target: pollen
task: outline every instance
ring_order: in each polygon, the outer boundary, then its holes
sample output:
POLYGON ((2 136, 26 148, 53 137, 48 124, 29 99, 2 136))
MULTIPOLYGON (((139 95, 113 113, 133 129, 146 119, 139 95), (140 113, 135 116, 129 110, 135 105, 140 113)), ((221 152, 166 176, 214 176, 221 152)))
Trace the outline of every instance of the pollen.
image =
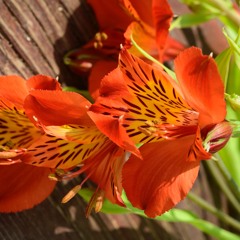
POLYGON ((107 40, 108 39, 108 35, 104 32, 99 32, 95 34, 95 39, 94 37, 95 41, 93 45, 95 47, 93 48, 99 49, 103 47, 103 41, 107 40))

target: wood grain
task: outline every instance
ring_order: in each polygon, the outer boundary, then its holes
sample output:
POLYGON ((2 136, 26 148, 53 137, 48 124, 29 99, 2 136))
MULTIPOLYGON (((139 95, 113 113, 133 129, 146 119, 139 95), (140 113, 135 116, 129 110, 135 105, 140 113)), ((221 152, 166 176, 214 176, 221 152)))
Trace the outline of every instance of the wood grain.
MULTIPOLYGON (((58 76, 62 82, 79 87, 86 86, 86 79, 81 79, 70 71, 63 63, 63 57, 65 53, 84 44, 93 37, 97 30, 97 23, 91 9, 85 1, 75 0, 0 0, 0 75, 10 75, 17 74, 27 79, 34 74, 46 74, 54 77, 58 76)), ((211 239, 189 225, 181 224, 162 223, 132 215, 115 215, 93 214, 86 220, 85 215, 85 204, 80 197, 76 197, 67 204, 61 204, 61 198, 79 181, 75 180, 66 185, 59 183, 52 195, 45 201, 33 209, 19 213, 7 214, 0 214, 0 240, 72 240, 81 239, 92 240, 96 239, 100 240, 123 239, 136 240, 151 239, 172 240, 178 239, 191 240, 194 235, 194 240, 211 239)), ((199 194, 204 196, 211 202, 211 197, 203 170, 194 190, 199 194)), ((188 209, 192 209, 205 219, 216 220, 186 200, 180 205, 188 209)), ((187 32, 178 34, 184 37, 187 32)))

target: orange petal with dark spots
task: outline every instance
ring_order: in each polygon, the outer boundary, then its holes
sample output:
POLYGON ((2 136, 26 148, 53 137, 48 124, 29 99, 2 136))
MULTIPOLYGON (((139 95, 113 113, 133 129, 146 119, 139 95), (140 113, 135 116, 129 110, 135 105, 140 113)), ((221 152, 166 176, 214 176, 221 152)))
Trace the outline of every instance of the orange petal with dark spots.
MULTIPOLYGON (((83 161, 98 151, 103 145, 105 143, 106 137, 104 136, 100 139, 94 141, 95 135, 92 135, 92 143, 90 140, 86 143, 80 142, 81 139, 74 141, 68 141, 64 139, 54 136, 49 135, 44 135, 32 144, 28 149, 27 153, 22 157, 22 162, 30 164, 36 166, 52 168, 67 169, 71 168, 78 165, 83 161)), ((83 139, 87 134, 86 132, 85 135, 81 136, 83 139)), ((88 134, 92 134, 89 131, 88 134)))
POLYGON ((125 161, 126 156, 124 150, 120 148, 115 144, 109 140, 108 140, 98 153, 94 155, 85 161, 82 169, 91 180, 97 184, 100 189, 104 191, 104 195, 108 200, 121 206, 125 206, 121 198, 122 188, 122 167, 125 161))
POLYGON ((34 125, 26 116, 23 109, 18 109, 10 102, 2 97, 1 96, 0 105, 0 145, 4 146, 10 149, 17 149, 21 148, 25 149, 29 147, 33 141, 41 136, 41 131, 37 128, 34 125))
POLYGON ((50 170, 45 168, 39 168, 28 165, 22 163, 19 163, 8 166, 1 166, 0 169, 0 212, 16 212, 24 210, 29 209, 40 203, 47 198, 54 188, 56 182, 52 181, 48 179, 48 175, 50 174, 50 170))
POLYGON ((122 80, 122 75, 118 68, 106 76, 104 78, 101 83, 100 94, 95 103, 91 107, 88 113, 91 118, 95 123, 101 132, 110 138, 114 142, 119 146, 129 150, 139 156, 139 152, 134 143, 127 135, 123 125, 123 117, 127 110, 125 107, 126 105, 122 100, 122 96, 130 96, 127 90, 126 86, 122 80))
MULTIPOLYGON (((164 137, 166 132, 164 129, 166 129, 168 125, 181 126, 197 126, 198 113, 192 110, 190 106, 186 103, 178 86, 165 72, 150 65, 144 62, 140 59, 130 54, 125 50, 123 50, 120 55, 120 59, 119 66, 121 70, 128 89, 132 96, 129 98, 128 96, 122 95, 123 102, 125 103, 125 107, 128 111, 124 114, 123 122, 126 130, 135 143, 146 143, 152 141, 157 141, 164 137)), ((178 136, 178 128, 176 133, 178 136)))
POLYGON ((226 104, 224 98, 224 86, 222 80, 218 71, 217 66, 213 58, 207 55, 203 55, 200 49, 195 47, 192 47, 179 54, 175 61, 175 68, 176 74, 180 84, 181 88, 186 100, 190 106, 200 113, 199 118, 199 123, 201 127, 212 124, 215 124, 223 121, 226 115, 226 104))

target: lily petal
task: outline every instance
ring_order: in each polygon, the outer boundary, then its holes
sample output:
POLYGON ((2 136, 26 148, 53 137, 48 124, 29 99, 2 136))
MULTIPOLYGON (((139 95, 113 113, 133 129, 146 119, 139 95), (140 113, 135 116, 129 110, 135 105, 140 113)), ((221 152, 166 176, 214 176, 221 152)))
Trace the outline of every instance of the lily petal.
MULTIPOLYGON (((181 43, 177 41, 169 36, 167 38, 163 52, 162 59, 163 62, 171 60, 177 57, 179 53, 185 49, 185 46, 181 43)), ((161 53, 160 54, 161 56, 161 53)))
POLYGON ((99 91, 100 85, 102 78, 118 66, 116 61, 106 60, 101 60, 97 62, 96 62, 92 68, 88 81, 89 81, 89 91, 94 100, 95 99, 99 96, 99 91))
POLYGON ((197 177, 200 163, 200 159, 188 161, 188 154, 195 140, 194 134, 183 138, 172 141, 164 141, 157 143, 152 143, 146 144, 140 148, 143 158, 142 162, 134 156, 131 156, 123 168, 123 187, 126 192, 128 198, 133 206, 144 210, 146 215, 150 217, 155 217, 164 213, 173 207, 187 195, 197 177))
POLYGON ((152 2, 151 0, 147 1, 141 0, 118 0, 121 6, 125 11, 128 15, 132 16, 132 20, 134 20, 142 23, 144 22, 150 25, 154 24, 153 23, 152 16, 152 2))
POLYGON ((86 172, 90 179, 98 185, 100 189, 104 190, 104 194, 106 198, 112 202, 117 204, 121 206, 125 206, 121 198, 122 188, 121 179, 122 181, 121 171, 122 173, 122 167, 125 161, 125 157, 124 150, 119 148, 118 146, 109 140, 105 142, 104 148, 103 146, 96 156, 91 157, 84 162, 84 165, 81 170, 86 172))
POLYGON ((13 103, 17 108, 22 107, 23 103, 25 98, 28 93, 28 90, 26 86, 26 81, 22 78, 18 76, 0 76, 0 96, 5 98, 9 101, 13 103))
POLYGON ((55 79, 51 77, 43 75, 37 75, 33 76, 26 81, 26 85, 27 85, 29 91, 31 90, 35 90, 39 89, 39 90, 43 89, 44 90, 61 90, 61 86, 59 82, 55 79))
POLYGON ((159 48, 160 61, 162 61, 163 53, 165 46, 166 41, 168 37, 170 24, 172 20, 173 14, 173 13, 169 4, 167 0, 153 0, 152 6, 153 12, 153 18, 156 31, 156 41, 159 48))
POLYGON ((29 209, 38 204, 47 198, 52 191, 56 183, 48 179, 48 175, 50 174, 50 170, 45 168, 39 168, 28 165, 22 163, 19 163, 8 166, 0 166, 0 186, 1 184, 0 193, 0 212, 15 212, 24 210, 29 209))
POLYGON ((37 124, 39 123, 45 125, 61 125, 70 124, 93 125, 93 123, 86 113, 91 104, 91 103, 79 94, 73 92, 69 92, 42 90, 32 90, 28 96, 25 100, 24 107, 27 115, 33 122, 37 124))
POLYGON ((2 97, 1 96, 0 107, 0 145, 1 145, 10 149, 15 148, 15 149, 20 148, 28 148, 34 140, 41 136, 41 131, 35 127, 33 123, 29 120, 25 114, 23 109, 19 108, 19 109, 9 101, 2 97))
MULTIPOLYGON (((82 163, 82 161, 86 159, 99 150, 105 142, 106 138, 101 141, 92 141, 87 144, 83 144, 78 142, 71 141, 67 141, 64 139, 57 137, 53 136, 49 135, 43 135, 39 140, 34 142, 28 149, 27 153, 25 153, 21 159, 25 163, 30 164, 36 166, 52 168, 57 169, 57 168, 62 169, 68 169, 78 165, 82 163)), ((94 136, 91 137, 94 138, 94 136)))
POLYGON ((175 66, 177 78, 179 81, 181 88, 186 100, 190 106, 200 113, 199 118, 199 123, 202 128, 207 125, 219 123, 219 122, 223 121, 226 115, 226 105, 224 99, 224 86, 222 80, 218 71, 217 66, 214 60, 211 56, 203 55, 200 49, 192 47, 179 54, 175 61, 175 66))
POLYGON ((120 117, 126 113, 125 103, 122 100, 121 96, 130 96, 125 84, 122 80, 122 75, 119 69, 117 68, 106 76, 103 79, 101 83, 100 94, 96 101, 90 108, 88 114, 102 133, 103 133, 119 146, 124 148, 133 153, 139 156, 139 152, 134 143, 127 135, 123 125, 123 119, 124 118, 120 117))
POLYGON ((131 17, 126 14, 120 7, 118 0, 104 1, 106 0, 88 0, 87 2, 90 4, 94 11, 101 31, 107 28, 112 28, 113 25, 116 29, 117 28, 125 29, 130 22, 131 21, 131 17))
POLYGON ((140 59, 130 54, 125 50, 123 50, 120 55, 120 63, 119 61, 120 68, 123 73, 123 77, 130 93, 132 94, 132 98, 128 98, 123 95, 123 101, 126 105, 125 108, 129 111, 125 113, 123 122, 126 126, 126 130, 133 139, 134 143, 145 143, 151 141, 158 141, 160 137, 164 137, 164 131, 161 131, 161 127, 170 124, 176 126, 196 126, 198 115, 186 102, 182 97, 178 87, 174 81, 163 71, 152 66, 144 62, 140 59))

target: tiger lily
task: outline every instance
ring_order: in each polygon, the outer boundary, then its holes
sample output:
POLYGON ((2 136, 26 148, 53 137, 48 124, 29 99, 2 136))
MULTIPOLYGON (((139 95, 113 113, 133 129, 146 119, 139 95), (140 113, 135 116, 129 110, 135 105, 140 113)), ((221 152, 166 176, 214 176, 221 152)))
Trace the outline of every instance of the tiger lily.
POLYGON ((167 0, 138 1, 134 0, 114 0, 109 2, 104 0, 88 0, 88 2, 95 12, 97 20, 99 24, 99 31, 91 41, 79 49, 71 51, 64 57, 64 61, 73 71, 82 76, 90 73, 89 78, 89 90, 93 98, 97 98, 100 81, 104 76, 112 70, 117 67, 117 61, 120 50, 120 44, 126 44, 130 49, 130 51, 136 55, 142 56, 138 50, 132 46, 131 39, 132 35, 138 45, 151 55, 153 55, 162 61, 166 61, 175 57, 180 51, 184 49, 183 45, 169 37, 168 31, 173 14, 167 0))
POLYGON ((22 159, 27 150, 31 145, 35 141, 41 137, 42 133, 26 116, 24 110, 24 100, 31 89, 59 89, 59 84, 48 77, 39 76, 30 78, 27 82, 23 79, 17 76, 1 76, 0 79, 0 186, 0 212, 14 212, 28 209, 41 202, 51 193, 55 185, 55 182, 49 180, 48 175, 52 172, 47 168, 39 168, 22 163, 22 159))
POLYGON ((144 210, 149 217, 154 217, 163 213, 173 207, 187 195, 196 179, 198 174, 201 160, 211 159, 213 153, 222 148, 231 136, 232 128, 226 120, 226 105, 224 99, 224 87, 215 62, 211 56, 202 55, 201 49, 192 47, 179 54, 175 61, 175 72, 179 84, 165 72, 146 63, 137 57, 132 55, 125 49, 120 52, 119 68, 113 71, 103 79, 100 91, 100 95, 90 109, 89 114, 100 130, 121 147, 133 153, 129 159, 124 165, 122 170, 123 186, 129 200, 136 207, 144 210), (137 149, 136 144, 142 146, 137 149))
POLYGON ((120 205, 125 206, 121 198, 122 185, 121 182, 121 169, 128 155, 124 150, 120 148, 107 137, 99 131, 95 124, 90 118, 87 113, 92 104, 82 96, 76 93, 51 90, 42 91, 36 90, 31 90, 24 103, 26 114, 33 122, 43 130, 45 134, 40 140, 33 143, 25 154, 22 160, 24 163, 39 167, 51 168, 53 172, 50 177, 57 180, 71 179, 85 172, 85 178, 80 184, 76 186, 63 198, 63 202, 69 201, 81 188, 88 178, 97 184, 97 189, 90 202, 87 209, 87 216, 94 207, 96 211, 100 211, 102 203, 105 197, 112 202, 120 205))
POLYGON ((62 202, 67 201, 78 192, 88 178, 97 183, 98 187, 89 204, 87 211, 87 216, 94 206, 96 211, 101 210, 101 205, 105 197, 111 201, 124 207, 121 197, 121 169, 127 155, 124 150, 120 148, 99 131, 87 114, 88 109, 91 105, 87 100, 77 93, 67 92, 63 92, 58 82, 50 77, 37 75, 26 81, 19 77, 15 76, 1 77, 0 80, 2 87, 0 91, 1 101, 0 126, 2 130, 1 134, 1 150, 0 155, 1 165, 0 170, 1 174, 0 181, 2 183, 0 203, 0 211, 17 211, 27 209, 40 202, 49 195, 55 184, 55 181, 49 181, 48 176, 55 180, 70 179, 82 173, 86 174, 85 180, 66 195, 62 202))

